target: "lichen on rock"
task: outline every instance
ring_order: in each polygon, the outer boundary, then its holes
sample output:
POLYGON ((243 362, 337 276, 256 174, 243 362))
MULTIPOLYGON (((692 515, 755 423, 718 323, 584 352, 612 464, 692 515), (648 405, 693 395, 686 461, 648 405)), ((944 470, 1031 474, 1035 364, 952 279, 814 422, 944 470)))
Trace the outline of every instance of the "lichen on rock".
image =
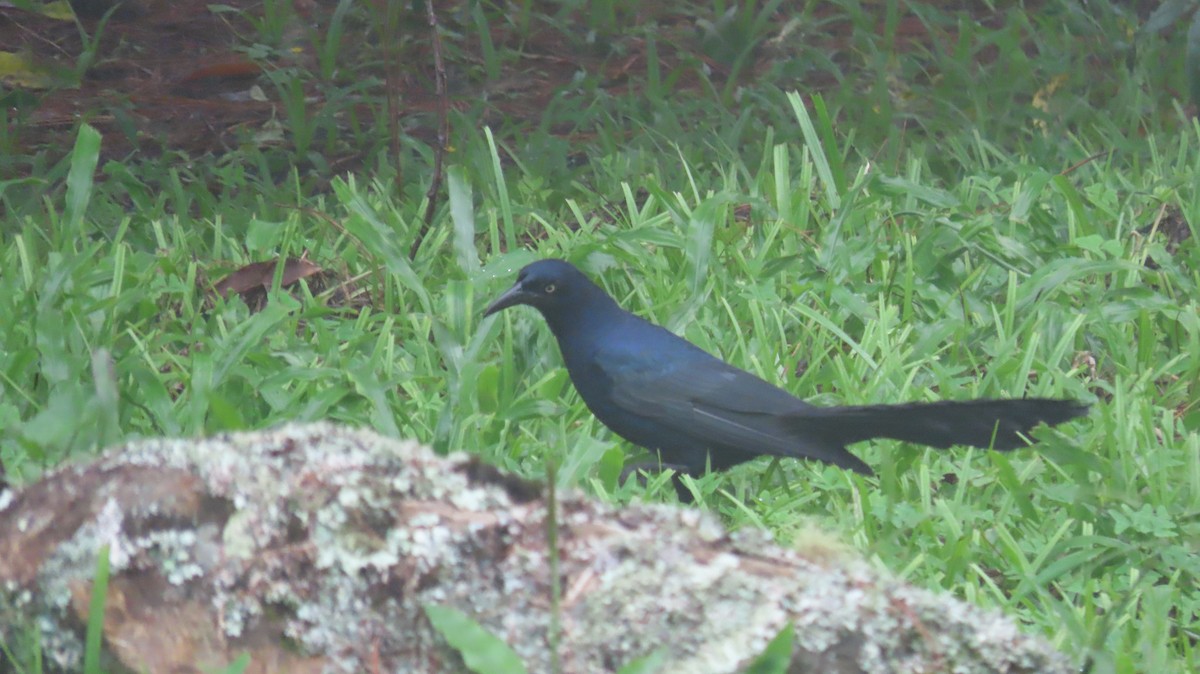
MULTIPOLYGON (((38 625, 47 658, 61 670, 77 669, 96 553, 107 544, 112 565, 104 633, 106 650, 123 666, 136 671, 190 671, 225 666, 243 653, 251 654, 250 672, 458 672, 462 661, 425 619, 426 604, 450 604, 509 644, 532 672, 548 671, 552 603, 544 494, 537 484, 503 474, 466 454, 440 457, 418 444, 322 423, 194 440, 144 440, 115 448, 89 464, 62 469, 19 491, 0 494, 0 608, 0 627, 6 632, 21 621, 38 625)), ((736 672, 750 662, 785 624, 795 625, 793 672, 1068 672, 1067 660, 1039 638, 1022 635, 1007 618, 882 575, 864 562, 785 549, 756 529, 728 533, 706 513, 665 506, 615 508, 570 492, 559 502, 560 657, 564 673, 609 672, 656 649, 666 652, 668 672, 736 672)))

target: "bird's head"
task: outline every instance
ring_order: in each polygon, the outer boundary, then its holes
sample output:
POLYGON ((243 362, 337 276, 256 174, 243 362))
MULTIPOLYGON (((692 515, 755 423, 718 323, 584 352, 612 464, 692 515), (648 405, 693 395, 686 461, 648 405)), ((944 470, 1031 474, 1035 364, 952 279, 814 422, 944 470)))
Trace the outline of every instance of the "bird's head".
POLYGON ((547 259, 532 263, 520 270, 515 284, 492 302, 484 312, 485 317, 515 305, 528 305, 537 309, 548 318, 559 314, 580 302, 596 286, 581 272, 565 260, 547 259))

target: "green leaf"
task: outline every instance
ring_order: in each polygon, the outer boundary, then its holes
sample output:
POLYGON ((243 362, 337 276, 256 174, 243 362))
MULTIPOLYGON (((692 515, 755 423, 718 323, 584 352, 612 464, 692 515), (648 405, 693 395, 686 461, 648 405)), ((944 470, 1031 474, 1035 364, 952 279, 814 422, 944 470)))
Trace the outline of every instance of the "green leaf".
POLYGON ((71 156, 71 161, 67 181, 65 218, 67 231, 76 234, 81 232, 84 214, 91 197, 95 169, 97 165, 102 135, 94 128, 86 124, 81 124, 71 156))
POLYGON ((1159 32, 1175 24, 1194 4, 1195 0, 1166 0, 1153 11, 1138 32, 1144 35, 1159 32))
POLYGON ((618 670, 617 674, 655 674, 661 670, 666 660, 666 652, 663 650, 656 650, 644 656, 634 659, 618 670))
POLYGON ((243 674, 248 667, 251 661, 249 653, 243 653, 223 669, 217 670, 215 674, 243 674))
POLYGON ((489 364, 482 368, 477 376, 475 387, 478 407, 481 412, 494 415, 499 407, 499 390, 500 368, 494 364, 489 364))
POLYGON ((879 187, 884 193, 908 196, 932 206, 939 208, 957 208, 960 204, 960 200, 953 194, 937 187, 922 184, 900 177, 880 176, 876 178, 879 187))
POLYGON ((589 436, 583 436, 569 451, 564 464, 559 471, 559 486, 568 487, 581 481, 588 472, 598 465, 611 446, 611 442, 603 442, 589 436))
POLYGON ((116 372, 112 356, 108 349, 101 348, 92 352, 92 372, 95 395, 94 400, 97 424, 96 441, 101 447, 114 444, 120 437, 119 396, 116 372))
POLYGON ((381 217, 370 203, 359 193, 354 181, 337 178, 332 183, 333 191, 350 215, 345 222, 346 231, 360 241, 372 254, 381 258, 388 269, 403 286, 413 292, 425 313, 433 313, 431 301, 423 280, 413 270, 399 237, 403 232, 381 217))
POLYGON ((91 591, 85 640, 84 661, 84 674, 101 674, 100 659, 109 575, 109 547, 103 544, 97 553, 96 567, 91 591))
POLYGON ((425 606, 425 612, 432 625, 454 649, 460 652, 467 667, 477 674, 527 674, 527 671, 514 651, 502 640, 488 631, 473 619, 455 608, 430 604, 425 606))
POLYGON ((718 199, 706 199, 693 211, 687 225, 687 262, 692 298, 701 297, 707 276, 712 248, 713 236, 721 207, 718 199))
POLYGON ((792 659, 794 631, 792 624, 788 623, 771 641, 760 655, 744 670, 744 674, 786 674, 792 659))
POLYGON ((447 172, 448 198, 454 234, 454 246, 460 268, 470 276, 480 271, 480 262, 475 244, 476 227, 474 217, 472 187, 462 166, 451 166, 447 172))
POLYGON ((511 283, 515 278, 516 273, 524 266, 538 259, 537 255, 525 249, 520 249, 491 256, 486 264, 472 280, 486 283, 499 279, 511 283))
POLYGON ((599 479, 606 489, 613 490, 617 488, 621 473, 624 467, 625 457, 624 451, 619 447, 610 447, 601 458, 598 464, 598 471, 599 479))
POLYGON ((787 97, 792 107, 795 116, 801 127, 805 142, 825 192, 828 205, 831 210, 837 210, 841 205, 841 197, 826 151, 822 145, 807 109, 799 94, 794 92, 788 92, 787 97))
POLYGON ((1043 170, 1033 170, 1020 184, 1020 191, 1013 206, 1010 216, 1010 221, 1023 223, 1028 222, 1033 208, 1041 195, 1043 190, 1053 177, 1053 175, 1043 170))

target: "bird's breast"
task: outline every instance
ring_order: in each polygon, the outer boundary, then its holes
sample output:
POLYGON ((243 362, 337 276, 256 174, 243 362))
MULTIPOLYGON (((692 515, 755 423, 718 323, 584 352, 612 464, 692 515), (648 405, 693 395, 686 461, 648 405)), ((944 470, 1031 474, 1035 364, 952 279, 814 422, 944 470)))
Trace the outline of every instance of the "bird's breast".
POLYGON ((656 424, 649 418, 620 404, 619 387, 637 386, 662 374, 669 366, 661 359, 647 353, 628 349, 616 349, 599 344, 587 349, 575 349, 570 353, 564 352, 564 361, 573 384, 592 413, 609 428, 626 439, 643 446, 654 447, 662 444, 655 435, 656 424))

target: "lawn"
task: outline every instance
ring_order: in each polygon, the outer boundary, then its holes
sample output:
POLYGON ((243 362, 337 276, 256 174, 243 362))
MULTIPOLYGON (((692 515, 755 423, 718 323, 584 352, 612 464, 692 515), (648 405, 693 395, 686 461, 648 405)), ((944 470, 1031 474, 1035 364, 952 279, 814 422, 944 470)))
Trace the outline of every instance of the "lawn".
MULTIPOLYGON (((312 61, 288 65, 295 20, 283 4, 228 12, 242 25, 240 55, 262 65, 257 92, 276 105, 261 120, 228 122, 220 143, 147 147, 118 107, 99 107, 54 135, 9 108, 0 140, 0 460, 14 485, 127 438, 267 427, 289 420, 330 419, 481 456, 506 470, 538 478, 554 463, 558 482, 618 503, 676 500, 667 476, 617 484, 622 465, 638 453, 595 420, 574 393, 544 322, 530 309, 482 319, 483 308, 533 259, 564 256, 589 273, 627 308, 816 404, 859 404, 984 397, 1068 397, 1093 403, 1087 418, 1036 433, 1038 447, 1003 455, 962 448, 940 452, 882 440, 852 448, 879 473, 870 479, 814 463, 764 460, 692 481, 697 507, 717 512, 730 526, 764 526, 785 542, 802 542, 814 527, 829 531, 898 577, 1006 612, 1094 672, 1200 672, 1200 126, 1187 99, 1186 22, 1149 33, 1127 3, 1053 0, 1002 13, 953 2, 673 2, 658 11, 615 0, 591 3, 450 3, 439 11, 450 111, 444 180, 423 238, 439 116, 425 14, 407 3, 384 17, 346 1, 302 43, 312 61), (269 300, 257 303, 213 292, 213 284, 250 263, 301 257, 320 268, 305 287, 268 270, 269 300), (395 126, 385 114, 396 55, 417 58, 409 109, 395 126)), ((13 645, 10 665, 36 671, 13 645)))

